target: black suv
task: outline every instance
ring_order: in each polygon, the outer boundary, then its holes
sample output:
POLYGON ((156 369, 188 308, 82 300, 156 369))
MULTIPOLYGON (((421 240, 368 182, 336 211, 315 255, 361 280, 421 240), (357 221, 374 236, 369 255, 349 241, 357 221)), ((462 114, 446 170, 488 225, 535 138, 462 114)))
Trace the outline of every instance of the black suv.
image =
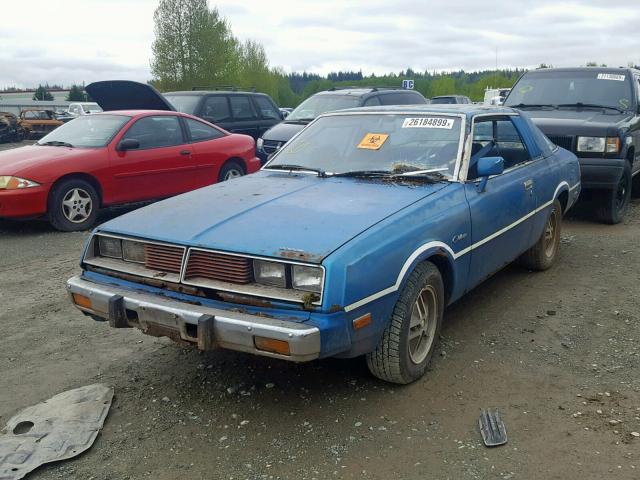
POLYGON ((282 121, 283 117, 279 109, 268 95, 261 93, 238 91, 234 89, 226 89, 222 90, 199 90, 172 92, 165 93, 164 96, 177 111, 197 116, 209 122, 213 123, 230 132, 249 135, 257 139, 274 125, 282 121))
POLYGON ((315 94, 304 101, 289 114, 284 121, 267 131, 257 143, 257 155, 264 163, 269 155, 273 154, 305 126, 321 114, 332 111, 365 106, 394 105, 424 104, 429 102, 418 91, 389 87, 347 87, 345 88, 335 88, 315 94))
MULTIPOLYGON (((639 150, 640 140, 640 70, 625 68, 584 67, 540 69, 525 73, 518 81, 505 100, 504 105, 524 110, 553 143, 575 153, 580 161, 582 190, 594 202, 596 215, 602 222, 614 224, 621 222, 628 208, 634 176, 640 172, 639 150)), ((635 188, 640 189, 636 182, 635 188)))

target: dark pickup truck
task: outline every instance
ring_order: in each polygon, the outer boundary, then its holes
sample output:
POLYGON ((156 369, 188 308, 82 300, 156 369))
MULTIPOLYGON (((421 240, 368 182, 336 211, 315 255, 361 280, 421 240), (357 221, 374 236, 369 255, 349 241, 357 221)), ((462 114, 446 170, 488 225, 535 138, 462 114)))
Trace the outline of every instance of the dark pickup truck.
POLYGON ((634 178, 640 170, 640 70, 629 68, 584 67, 580 68, 552 68, 529 71, 520 78, 506 99, 504 105, 523 110, 554 144, 571 151, 578 156, 581 168, 582 191, 594 201, 596 217, 603 222, 613 224, 621 222, 628 208, 633 183, 637 194, 640 190, 639 177, 634 178))

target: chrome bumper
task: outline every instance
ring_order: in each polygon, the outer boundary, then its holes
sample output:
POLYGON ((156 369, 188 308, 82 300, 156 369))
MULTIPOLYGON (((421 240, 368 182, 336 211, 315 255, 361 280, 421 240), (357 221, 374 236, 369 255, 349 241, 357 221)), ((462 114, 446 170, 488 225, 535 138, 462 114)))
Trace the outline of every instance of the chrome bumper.
POLYGON ((166 297, 111 285, 99 284, 76 276, 67 280, 67 288, 72 301, 77 308, 95 317, 108 320, 111 326, 118 328, 136 327, 148 334, 156 336, 167 336, 176 340, 197 344, 200 350, 210 350, 218 347, 272 357, 297 362, 309 361, 318 358, 320 353, 320 332, 318 328, 304 324, 187 303, 166 297), (274 353, 256 349, 254 336, 285 341, 289 343, 289 355, 274 353), (76 305, 72 294, 78 294, 91 299, 91 308, 76 305))

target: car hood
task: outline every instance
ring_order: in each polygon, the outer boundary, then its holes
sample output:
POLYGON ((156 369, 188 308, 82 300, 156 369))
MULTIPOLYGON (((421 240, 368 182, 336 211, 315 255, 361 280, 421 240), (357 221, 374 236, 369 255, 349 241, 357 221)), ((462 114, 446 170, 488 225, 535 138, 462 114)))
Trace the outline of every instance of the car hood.
POLYGON ((617 125, 629 120, 631 114, 627 113, 619 113, 612 111, 605 111, 593 109, 563 109, 554 110, 537 110, 527 109, 522 111, 546 134, 577 135, 605 135, 609 133, 611 129, 617 125))
POLYGON ((255 174, 207 187, 145 207, 103 224, 99 229, 113 233, 166 242, 269 257, 277 257, 319 263, 329 254, 359 234, 391 215, 444 187, 448 184, 414 184, 403 186, 376 181, 347 178, 320 178, 309 175, 262 171, 255 174))
POLYGON ((263 140, 276 141, 285 143, 305 127, 308 123, 289 123, 285 120, 270 129, 262 136, 263 140))
POLYGON ((124 80, 109 80, 91 83, 85 87, 86 92, 93 98, 104 111, 121 110, 166 110, 171 111, 175 110, 171 104, 164 98, 160 92, 150 85, 132 81, 124 80))
POLYGON ((50 165, 54 162, 66 161, 72 158, 79 157, 86 157, 88 153, 95 151, 97 149, 88 149, 47 146, 37 146, 33 145, 12 149, 0 152, 0 175, 26 175, 27 179, 38 181, 36 169, 42 165, 50 165))

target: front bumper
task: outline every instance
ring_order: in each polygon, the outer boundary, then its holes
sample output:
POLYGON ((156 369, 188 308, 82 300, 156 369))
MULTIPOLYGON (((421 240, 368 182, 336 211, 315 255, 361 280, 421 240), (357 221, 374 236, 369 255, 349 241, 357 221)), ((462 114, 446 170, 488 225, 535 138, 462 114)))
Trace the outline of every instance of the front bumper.
POLYGON ((615 158, 579 158, 581 173, 581 183, 583 189, 610 189, 614 188, 618 185, 624 169, 625 159, 615 158))
POLYGON ((73 303, 82 311, 94 317, 108 320, 111 326, 118 328, 135 327, 150 335, 159 336, 166 336, 178 341, 187 342, 198 346, 202 350, 210 350, 218 347, 277 358, 295 362, 304 362, 319 358, 321 350, 321 338, 319 328, 302 323, 293 322, 188 303, 162 296, 113 285, 100 284, 75 276, 67 281, 67 287, 73 303), (259 350, 256 346, 254 337, 261 337, 288 342, 290 354, 286 355, 259 350), (91 300, 91 307, 84 307, 76 304, 73 298, 73 294, 81 295, 91 300))
POLYGON ((22 189, 8 190, 0 190, 0 218, 26 218, 38 216, 45 214, 47 210, 47 201, 49 189, 49 185, 40 185, 40 186, 22 189))

